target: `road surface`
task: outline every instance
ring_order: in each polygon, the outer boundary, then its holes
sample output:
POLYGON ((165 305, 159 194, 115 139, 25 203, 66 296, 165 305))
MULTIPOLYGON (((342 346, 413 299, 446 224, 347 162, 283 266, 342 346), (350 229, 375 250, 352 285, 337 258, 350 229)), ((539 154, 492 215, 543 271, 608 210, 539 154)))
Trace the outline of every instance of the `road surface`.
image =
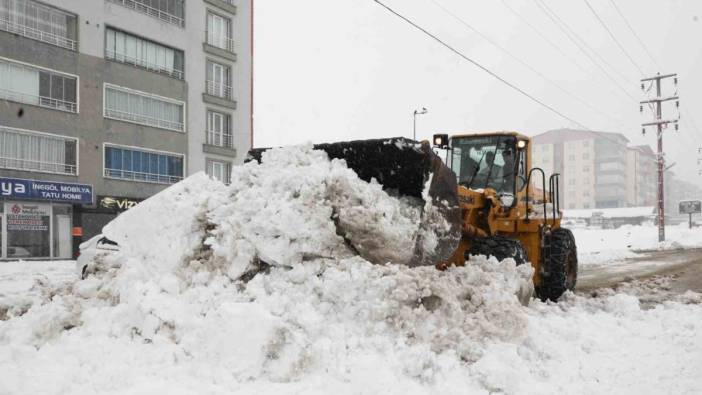
POLYGON ((621 264, 611 265, 588 265, 580 267, 576 292, 583 295, 590 294, 596 294, 598 289, 611 288, 617 290, 631 283, 649 285, 643 288, 661 288, 669 295, 680 295, 689 290, 695 292, 702 293, 702 249, 689 249, 685 250, 655 251, 649 252, 642 256, 630 259, 621 264))

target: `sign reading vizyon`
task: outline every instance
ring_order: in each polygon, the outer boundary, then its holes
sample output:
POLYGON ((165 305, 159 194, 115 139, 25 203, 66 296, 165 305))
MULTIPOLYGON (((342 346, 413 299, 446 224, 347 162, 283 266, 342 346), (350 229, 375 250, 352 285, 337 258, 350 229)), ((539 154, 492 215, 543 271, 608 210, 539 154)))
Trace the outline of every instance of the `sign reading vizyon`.
POLYGON ((9 178, 0 178, 0 197, 11 199, 27 199, 48 201, 63 202, 78 204, 92 204, 93 200, 93 185, 83 184, 67 183, 9 178))

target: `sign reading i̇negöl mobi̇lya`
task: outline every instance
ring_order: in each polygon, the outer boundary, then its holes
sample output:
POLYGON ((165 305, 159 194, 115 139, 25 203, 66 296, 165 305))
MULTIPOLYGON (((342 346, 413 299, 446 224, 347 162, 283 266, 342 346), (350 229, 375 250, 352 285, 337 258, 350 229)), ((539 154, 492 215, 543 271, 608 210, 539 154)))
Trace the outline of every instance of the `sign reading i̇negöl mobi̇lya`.
POLYGON ((7 178, 0 178, 0 197, 14 199, 26 199, 50 201, 71 203, 78 204, 92 204, 93 200, 93 189, 92 185, 34 180, 7 178))

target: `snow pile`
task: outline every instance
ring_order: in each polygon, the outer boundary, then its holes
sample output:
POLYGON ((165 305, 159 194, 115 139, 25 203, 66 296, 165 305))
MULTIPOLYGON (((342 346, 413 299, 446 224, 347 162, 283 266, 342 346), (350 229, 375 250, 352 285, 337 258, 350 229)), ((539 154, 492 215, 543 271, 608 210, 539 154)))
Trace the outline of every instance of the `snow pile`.
MULTIPOLYGON (((519 302, 530 290, 532 269, 526 265, 516 267, 513 261, 471 259, 470 266, 442 271, 382 263, 388 256, 371 254, 377 245, 411 246, 421 234, 416 202, 401 201, 385 194, 377 184, 363 183, 339 161, 331 161, 308 146, 267 152, 262 165, 250 164, 236 169, 228 188, 201 175, 185 180, 124 214, 104 229, 106 235, 121 244, 120 252, 100 256, 90 267, 88 279, 44 292, 44 302, 33 305, 26 313, 0 321, 0 394, 48 393, 171 394, 288 393, 532 393, 693 392, 698 390, 702 335, 702 309, 699 294, 686 294, 680 303, 667 303, 643 311, 634 297, 613 294, 593 301, 569 294, 558 306, 534 301, 527 307, 519 302)), ((406 259, 405 250, 396 259, 406 259)))
POLYGON ((388 196, 377 183, 364 183, 340 161, 329 161, 325 153, 304 146, 265 152, 262 165, 248 164, 235 170, 229 187, 198 174, 147 200, 106 226, 103 234, 121 245, 119 252, 99 256, 90 266, 87 279, 53 292, 50 300, 0 324, 0 369, 16 379, 0 381, 0 392, 38 393, 50 388, 62 388, 71 393, 89 392, 93 385, 102 390, 148 392, 154 382, 168 383, 175 375, 181 388, 199 388, 195 382, 205 381, 224 391, 245 383, 300 382, 305 380, 346 383, 366 378, 377 391, 388 390, 388 383, 400 383, 408 389, 434 384, 439 376, 480 359, 486 343, 519 341, 525 334, 526 315, 520 302, 531 292, 531 267, 516 268, 513 261, 473 260, 471 266, 441 272, 431 267, 412 268, 382 262, 403 262, 411 258, 421 231, 421 203, 388 196), (50 361, 61 360, 62 374, 47 374, 42 381, 29 380, 21 367, 30 360, 40 368, 50 361), (92 380, 81 379, 85 365, 90 366, 92 380), (114 379, 122 373, 129 377, 117 387, 114 379), (137 379, 145 370, 151 382, 137 379))

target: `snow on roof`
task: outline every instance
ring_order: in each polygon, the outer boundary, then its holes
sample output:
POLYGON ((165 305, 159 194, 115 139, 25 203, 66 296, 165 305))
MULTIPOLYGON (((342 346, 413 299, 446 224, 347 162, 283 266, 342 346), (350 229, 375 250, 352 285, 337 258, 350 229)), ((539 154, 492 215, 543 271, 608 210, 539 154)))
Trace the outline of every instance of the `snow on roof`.
POLYGON ((646 207, 638 207, 616 208, 586 209, 580 209, 564 210, 563 218, 590 218, 596 213, 602 213, 603 218, 622 218, 645 217, 655 215, 655 210, 653 206, 646 207))

